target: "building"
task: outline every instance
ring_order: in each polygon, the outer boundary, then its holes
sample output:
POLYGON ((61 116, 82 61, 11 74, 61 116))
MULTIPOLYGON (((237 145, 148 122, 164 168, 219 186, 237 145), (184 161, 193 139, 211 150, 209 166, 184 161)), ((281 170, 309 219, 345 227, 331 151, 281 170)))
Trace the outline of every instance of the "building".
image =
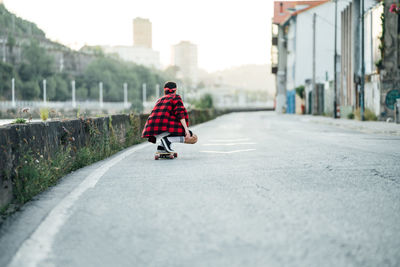
MULTIPOLYGON (((300 99, 293 91, 297 88, 305 85, 304 104, 307 113, 314 113, 319 114, 324 112, 324 97, 323 84, 334 79, 335 17, 335 3, 327 0, 320 1, 295 1, 275 2, 274 17, 273 22, 276 34, 273 39, 273 53, 278 53, 278 63, 273 62, 276 67, 273 71, 277 76, 277 110, 287 110, 286 104, 302 102, 300 99), (287 97, 292 98, 287 101, 287 97)), ((338 2, 338 10, 343 9, 346 4, 345 2, 338 2)), ((340 36, 340 21, 338 21, 338 27, 340 36)), ((340 42, 337 42, 338 49, 340 50, 340 42)), ((288 109, 294 113, 295 108, 288 109)))
POLYGON ((124 46, 120 45, 112 46, 86 46, 81 50, 88 52, 98 52, 99 48, 103 53, 110 55, 114 55, 123 60, 128 62, 132 62, 141 65, 151 68, 161 69, 160 58, 160 53, 152 49, 152 26, 151 22, 147 19, 139 18, 135 18, 133 22, 134 44, 133 46, 124 46))
POLYGON ((379 67, 380 89, 380 111, 379 118, 381 119, 394 118, 394 107, 396 100, 400 100, 400 41, 399 37, 400 27, 400 14, 394 14, 389 11, 389 7, 393 4, 398 4, 398 0, 384 0, 384 25, 385 31, 382 42, 382 50, 383 56, 379 67))
MULTIPOLYGON (((360 107, 361 65, 361 44, 360 9, 360 0, 349 2, 341 12, 340 18, 341 24, 341 56, 342 54, 339 93, 338 98, 342 117, 345 117, 356 109, 360 107)), ((373 0, 365 0, 365 14, 364 18, 365 50, 364 56, 366 65, 365 73, 369 75, 370 78, 374 79, 378 77, 372 77, 377 72, 373 62, 377 61, 379 56, 377 52, 379 44, 378 44, 380 32, 380 16, 382 12, 373 7, 378 4, 373 0)), ((369 89, 373 90, 372 85, 368 85, 369 89)), ((379 114, 378 108, 376 108, 379 114)))
POLYGON ((398 44, 392 40, 397 40, 396 36, 398 31, 398 15, 389 13, 388 8, 391 3, 385 0, 386 9, 384 9, 384 3, 380 1, 369 0, 365 0, 364 31, 364 66, 365 70, 364 77, 362 77, 361 52, 362 41, 361 37, 361 27, 358 22, 360 18, 359 14, 361 9, 360 4, 360 0, 353 0, 341 13, 342 27, 343 31, 342 36, 342 52, 343 56, 341 74, 340 108, 343 117, 353 112, 361 107, 363 102, 365 108, 373 112, 376 116, 382 120, 393 116, 395 98, 400 97, 400 79, 398 69, 391 66, 400 66, 400 60, 394 55, 398 54, 398 44), (361 83, 364 78, 364 94, 361 94, 361 83), (384 26, 386 29, 385 36, 381 39, 384 26), (385 25, 382 25, 382 18, 384 18, 385 25), (391 52, 392 56, 388 56, 391 52))
POLYGON ((319 114, 335 114, 334 107, 340 107, 340 116, 344 117, 358 110, 370 109, 379 119, 385 119, 394 116, 394 104, 400 95, 400 59, 398 34, 400 25, 399 14, 390 13, 389 8, 391 4, 397 4, 395 0, 380 1, 371 0, 331 1, 276 1, 273 22, 273 32, 271 56, 272 62, 272 73, 276 74, 277 86, 276 108, 278 112, 295 112, 299 100, 293 90, 305 84, 305 99, 304 104, 308 113, 319 114), (336 59, 334 45, 335 29, 337 33, 336 52, 336 59), (335 92, 334 79, 335 75, 337 83, 335 92), (337 23, 335 27, 335 14, 337 14, 337 23), (335 64, 337 73, 333 73, 335 64), (334 6, 337 2, 337 13, 334 6), (337 106, 333 104, 336 99, 337 106))
POLYGON ((160 53, 150 48, 139 46, 101 46, 102 51, 106 54, 112 54, 116 55, 121 59, 128 62, 132 62, 137 64, 146 66, 147 67, 160 69, 160 53))
POLYGON ((133 19, 133 44, 134 46, 143 47, 151 49, 152 47, 152 24, 149 19, 139 18, 140 17, 133 19))
POLYGON ((182 79, 187 82, 193 87, 197 86, 198 78, 198 62, 197 45, 193 44, 188 41, 182 41, 172 47, 172 55, 171 62, 173 66, 177 66, 179 68, 179 72, 182 79))
MULTIPOLYGON (((318 1, 275 1, 274 8, 272 50, 273 67, 272 72, 276 74, 277 80, 276 84, 277 88, 276 107, 277 112, 302 112, 318 114, 327 113, 333 113, 335 95, 333 88, 335 56, 335 1, 322 0, 318 1), (295 92, 296 88, 304 87, 303 100, 295 92)), ((337 33, 336 51, 340 53, 341 45, 340 39, 341 21, 338 17, 336 29, 337 33)), ((339 11, 345 8, 348 2, 338 1, 337 6, 339 11)), ((336 54, 337 77, 340 70, 340 54, 336 54)))

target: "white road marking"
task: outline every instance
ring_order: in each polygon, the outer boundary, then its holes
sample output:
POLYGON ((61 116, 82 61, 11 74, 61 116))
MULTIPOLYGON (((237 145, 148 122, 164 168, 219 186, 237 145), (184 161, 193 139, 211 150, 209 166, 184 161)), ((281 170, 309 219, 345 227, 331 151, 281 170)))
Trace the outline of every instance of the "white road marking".
POLYGON ((131 148, 102 165, 83 180, 84 181, 80 184, 54 207, 47 216, 31 235, 28 239, 26 239, 14 256, 8 267, 18 267, 22 266, 29 267, 37 267, 42 261, 46 259, 51 252, 54 239, 59 231, 71 214, 71 208, 84 192, 94 187, 102 176, 112 167, 119 162, 137 151, 149 146, 151 144, 141 144, 131 148))
POLYGON ((243 152, 254 151, 257 149, 245 149, 243 150, 227 151, 201 151, 199 152, 205 153, 209 153, 224 154, 229 154, 243 152))
POLYGON ((239 142, 251 140, 248 138, 241 138, 239 139, 216 139, 208 140, 211 142, 239 142))
POLYGON ((223 143, 221 144, 217 143, 214 143, 210 144, 201 144, 204 146, 227 146, 242 145, 254 145, 257 143, 223 143))

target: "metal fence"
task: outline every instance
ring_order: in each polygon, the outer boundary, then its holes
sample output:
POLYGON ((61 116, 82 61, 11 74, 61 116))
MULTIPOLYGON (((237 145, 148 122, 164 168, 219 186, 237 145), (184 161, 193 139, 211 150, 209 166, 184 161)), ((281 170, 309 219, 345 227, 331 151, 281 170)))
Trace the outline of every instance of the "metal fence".
POLYGON ((16 102, 8 101, 2 101, 0 104, 0 109, 4 110, 16 108, 16 109, 27 108, 33 108, 31 109, 40 108, 47 108, 62 109, 67 110, 76 108, 92 110, 106 109, 107 110, 123 110, 129 108, 132 104, 129 102, 110 102, 88 101, 77 101, 74 103, 71 101, 60 102, 62 101, 53 102, 47 101, 48 102, 38 101, 14 101, 16 102))

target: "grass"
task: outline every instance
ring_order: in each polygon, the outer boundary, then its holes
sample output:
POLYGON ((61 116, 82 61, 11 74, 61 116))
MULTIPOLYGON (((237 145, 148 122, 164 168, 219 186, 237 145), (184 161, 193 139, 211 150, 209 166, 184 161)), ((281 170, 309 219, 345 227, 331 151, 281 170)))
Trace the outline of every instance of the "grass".
POLYGON ((11 123, 16 124, 23 124, 27 122, 27 120, 23 118, 17 118, 11 123))

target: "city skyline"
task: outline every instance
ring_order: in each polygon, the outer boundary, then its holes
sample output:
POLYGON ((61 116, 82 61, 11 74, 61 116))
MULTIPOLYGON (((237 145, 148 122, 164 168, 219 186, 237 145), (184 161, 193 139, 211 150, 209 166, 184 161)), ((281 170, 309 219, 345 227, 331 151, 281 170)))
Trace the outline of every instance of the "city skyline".
POLYGON ((189 4, 183 1, 177 0, 166 2, 156 0, 147 2, 115 0, 112 5, 107 1, 61 1, 39 0, 34 2, 25 0, 3 1, 9 10, 18 16, 35 23, 45 31, 47 37, 52 40, 57 41, 74 49, 78 49, 85 45, 132 45, 132 20, 137 17, 148 18, 153 24, 153 50, 160 51, 161 63, 164 67, 170 65, 171 51, 170 47, 183 40, 187 40, 198 45, 199 68, 209 71, 215 71, 247 64, 268 64, 270 60, 270 25, 273 8, 272 3, 259 0, 239 1, 228 5, 219 2, 215 3, 209 0, 189 4))

